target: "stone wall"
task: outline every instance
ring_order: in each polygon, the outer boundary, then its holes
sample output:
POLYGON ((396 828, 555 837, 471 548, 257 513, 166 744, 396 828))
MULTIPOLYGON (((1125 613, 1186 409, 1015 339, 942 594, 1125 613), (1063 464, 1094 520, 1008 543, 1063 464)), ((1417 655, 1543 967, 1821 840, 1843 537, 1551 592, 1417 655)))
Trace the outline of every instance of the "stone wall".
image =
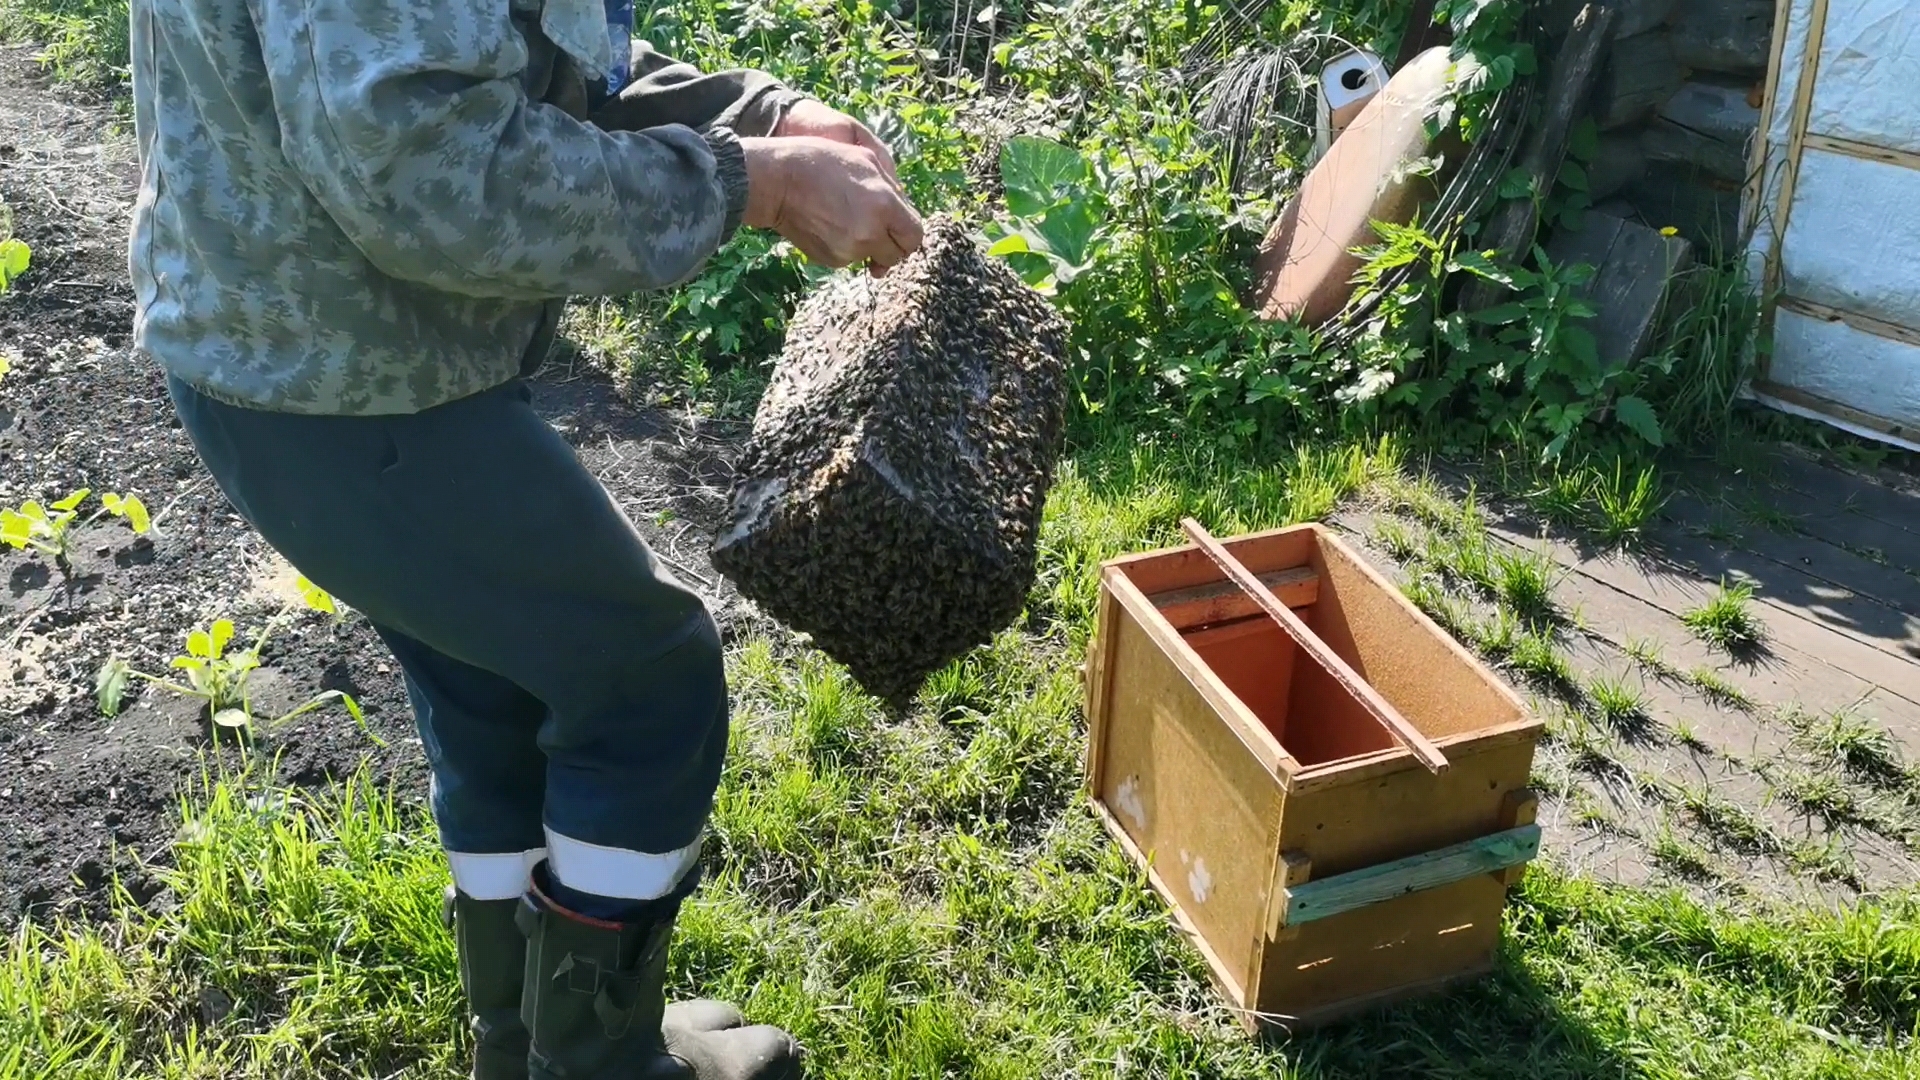
MULTIPOLYGON (((1757 129, 1769 55, 1773 15, 1773 0, 1611 0, 1616 16, 1606 65, 1591 110, 1602 131, 1599 152, 1588 173, 1594 201, 1601 210, 1658 228, 1675 227, 1708 259, 1735 251, 1742 241, 1738 231, 1741 190, 1748 168, 1750 142, 1757 129)), ((1549 0, 1547 26, 1567 27, 1581 0, 1549 0)))

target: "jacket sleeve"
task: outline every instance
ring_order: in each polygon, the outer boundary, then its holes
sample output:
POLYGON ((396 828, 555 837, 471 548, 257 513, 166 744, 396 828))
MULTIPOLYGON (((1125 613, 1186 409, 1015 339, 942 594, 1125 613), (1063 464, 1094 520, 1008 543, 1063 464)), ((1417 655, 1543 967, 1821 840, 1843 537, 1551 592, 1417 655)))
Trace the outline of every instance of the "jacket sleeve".
POLYGON ((692 276, 737 228, 748 197, 745 160, 736 134, 721 126, 699 133, 683 125, 613 133, 528 98, 522 80, 529 49, 505 2, 461 0, 255 0, 283 152, 310 192, 373 265, 386 274, 466 295, 536 300, 582 295, 612 295, 667 287, 692 276))
POLYGON ((702 131, 721 126, 748 137, 769 136, 799 96, 767 73, 748 68, 708 73, 659 53, 648 41, 635 41, 631 48, 631 83, 593 113, 592 120, 606 130, 635 131, 676 123, 702 131))

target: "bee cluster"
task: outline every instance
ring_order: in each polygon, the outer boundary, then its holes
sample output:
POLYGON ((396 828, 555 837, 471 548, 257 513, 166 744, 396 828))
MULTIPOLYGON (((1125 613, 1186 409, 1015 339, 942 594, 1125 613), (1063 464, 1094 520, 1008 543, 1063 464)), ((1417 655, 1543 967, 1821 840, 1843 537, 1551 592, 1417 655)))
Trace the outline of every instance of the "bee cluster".
POLYGON ((999 261, 986 258, 959 220, 930 220, 923 248, 880 280, 841 274, 804 301, 789 325, 785 346, 758 412, 731 491, 728 521, 714 544, 713 565, 768 614, 812 639, 873 694, 897 707, 911 700, 927 676, 1002 630, 1017 617, 1034 580, 1040 519, 1062 446, 1066 399, 1066 324, 1050 304, 999 261))

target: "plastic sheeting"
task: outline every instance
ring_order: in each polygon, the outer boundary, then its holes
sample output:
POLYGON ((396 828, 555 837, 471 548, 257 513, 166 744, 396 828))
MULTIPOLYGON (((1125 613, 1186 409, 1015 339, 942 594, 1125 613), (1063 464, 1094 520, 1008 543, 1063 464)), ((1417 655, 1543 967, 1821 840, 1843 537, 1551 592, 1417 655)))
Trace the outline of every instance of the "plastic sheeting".
POLYGON ((1765 165, 1749 206, 1749 265, 1759 286, 1777 246, 1782 295, 1859 319, 1824 319, 1781 308, 1775 316, 1773 351, 1755 391, 1765 400, 1832 420, 1844 428, 1909 445, 1920 428, 1920 342, 1920 167, 1920 53, 1920 5, 1907 0, 1789 0, 1764 146, 1765 165), (1781 241, 1779 210, 1795 128, 1795 111, 1816 5, 1822 10, 1824 27, 1803 135, 1811 141, 1802 148, 1781 241), (1828 139, 1875 149, 1849 154, 1828 139), (1866 160, 1861 153, 1893 160, 1866 160))

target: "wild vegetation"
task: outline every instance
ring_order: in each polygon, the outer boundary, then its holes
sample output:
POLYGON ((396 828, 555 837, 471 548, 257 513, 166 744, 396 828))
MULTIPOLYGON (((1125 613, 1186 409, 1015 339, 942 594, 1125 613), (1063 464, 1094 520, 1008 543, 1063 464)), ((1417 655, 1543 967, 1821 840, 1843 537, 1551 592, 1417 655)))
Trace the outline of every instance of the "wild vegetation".
MULTIPOLYGON (((1587 639, 1552 558, 1493 532, 1493 502, 1525 511, 1607 549, 1632 548, 1657 522, 1675 449, 1710 449, 1753 427, 1733 399, 1752 345, 1753 304, 1735 268, 1709 267, 1646 361, 1602 371, 1575 287, 1591 268, 1498 260, 1474 251, 1470 221, 1384 229, 1366 274, 1417 265, 1355 340, 1334 346, 1299 328, 1255 321, 1238 299, 1276 190, 1239 190, 1200 118, 1206 83, 1178 71, 1224 8, 1137 0, 889 5, 868 0, 692 0, 652 6, 640 29, 666 51, 707 66, 761 65, 859 115, 896 148, 905 182, 923 209, 960 212, 1073 322, 1072 455, 1047 506, 1039 579, 1020 624, 931 680, 908 719, 892 722, 834 666, 764 626, 733 646, 738 732, 715 814, 714 869, 686 924, 674 979, 793 1027, 826 1077, 1381 1076, 1911 1077, 1920 1071, 1920 895, 1897 891, 1833 908, 1793 908, 1758 891, 1710 899, 1679 884, 1618 887, 1543 864, 1514 897, 1500 972, 1483 984, 1290 1042, 1249 1041, 1206 984, 1203 965, 1079 800, 1079 679, 1103 558, 1175 540, 1187 515, 1221 534, 1366 510, 1368 537, 1434 619, 1533 691, 1553 730, 1537 783, 1579 815, 1616 829, 1592 792, 1629 789, 1654 809, 1639 838, 1681 884, 1737 877, 1729 852, 1844 878, 1845 861, 1703 785, 1665 782, 1634 755, 1700 738, 1653 722, 1648 687, 1663 680, 1744 701, 1722 670, 1671 663, 1653 641, 1620 652, 1621 669, 1598 673, 1575 652, 1587 639), (1469 319, 1446 311, 1442 281, 1461 274, 1503 284, 1507 300, 1469 319), (1423 464, 1433 451, 1488 485, 1456 484, 1423 464)), ((453 1076, 462 1046, 451 940, 437 922, 444 867, 417 793, 353 781, 316 795, 213 763, 180 801, 181 832, 161 873, 171 904, 121 899, 114 921, 25 920, 0 954, 0 1077, 453 1076)), ((745 235, 681 291, 577 305, 569 336, 636 399, 736 420, 750 413, 793 302, 819 274, 782 242, 745 235)), ((1833 713, 1784 719, 1798 740, 1777 781, 1807 813, 1914 838, 1919 777, 1880 727, 1833 713)), ((126 68, 126 5, 106 0, 0 0, 0 26, 40 41, 55 73, 119 93, 126 68)), ((1390 46, 1407 4, 1367 0, 1325 9, 1294 0, 1265 6, 1259 34, 1268 44, 1331 39, 1390 46)), ((1484 75, 1464 114, 1537 62, 1514 34, 1518 0, 1442 0, 1484 75)), ((189 638, 175 686, 238 728, 252 717, 242 685, 261 648, 231 652, 217 623, 189 638)), ((1703 608, 1694 630, 1725 650, 1757 638, 1748 595, 1728 591, 1703 608)), ((1502 184, 1555 217, 1583 212, 1577 164, 1548 193, 1502 184)), ((94 689, 112 713, 137 671, 110 664, 94 689)), ((1305 139, 1282 131, 1275 169, 1296 178, 1305 139)))

